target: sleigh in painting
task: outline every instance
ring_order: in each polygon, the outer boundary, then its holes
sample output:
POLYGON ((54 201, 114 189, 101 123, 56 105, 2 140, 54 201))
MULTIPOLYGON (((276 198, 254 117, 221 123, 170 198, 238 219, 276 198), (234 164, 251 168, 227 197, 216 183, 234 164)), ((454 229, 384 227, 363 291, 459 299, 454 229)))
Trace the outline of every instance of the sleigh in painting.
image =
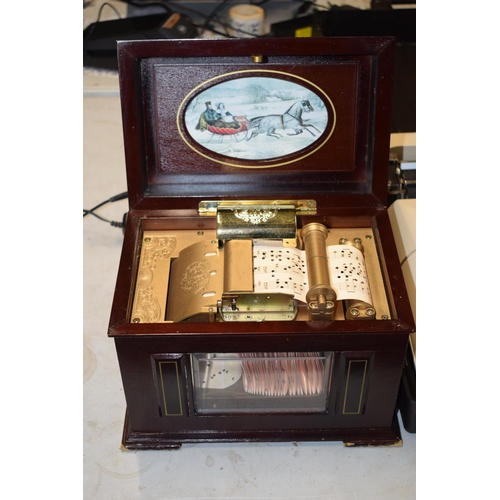
POLYGON ((235 116, 226 110, 223 103, 217 103, 215 110, 212 106, 211 101, 207 101, 205 110, 200 116, 196 129, 202 131, 206 130, 212 134, 208 142, 210 142, 215 138, 221 143, 225 137, 230 137, 238 142, 245 139, 247 135, 248 123, 246 116, 235 116))
POLYGON ((231 127, 227 127, 226 124, 216 125, 207 125, 207 131, 211 132, 212 136, 208 142, 210 142, 215 138, 222 142, 225 137, 229 137, 237 142, 241 141, 247 138, 248 128, 249 122, 245 116, 235 116, 234 121, 239 125, 237 128, 231 127))

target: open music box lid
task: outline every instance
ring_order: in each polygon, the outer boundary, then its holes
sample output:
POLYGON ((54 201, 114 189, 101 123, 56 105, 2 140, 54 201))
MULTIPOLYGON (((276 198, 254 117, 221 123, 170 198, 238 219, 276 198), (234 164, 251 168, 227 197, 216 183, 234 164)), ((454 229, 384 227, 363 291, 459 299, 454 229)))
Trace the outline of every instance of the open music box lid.
POLYGON ((130 209, 195 209, 201 200, 312 198, 323 206, 384 207, 386 203, 389 151, 394 39, 386 37, 361 38, 235 39, 212 39, 118 42, 120 84, 130 209))

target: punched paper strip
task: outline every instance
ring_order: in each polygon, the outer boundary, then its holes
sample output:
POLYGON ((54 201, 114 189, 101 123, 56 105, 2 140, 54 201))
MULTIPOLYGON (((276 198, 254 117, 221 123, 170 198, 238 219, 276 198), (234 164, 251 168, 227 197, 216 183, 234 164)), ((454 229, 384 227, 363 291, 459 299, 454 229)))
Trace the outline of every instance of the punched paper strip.
MULTIPOLYGON (((284 248, 280 242, 273 244, 262 244, 256 241, 253 248, 254 276, 254 292, 260 292, 293 294, 294 298, 305 303, 308 289, 308 277, 305 251, 294 248, 284 248)), ((338 292, 337 300, 354 299, 372 303, 364 259, 362 252, 356 248, 349 245, 333 245, 327 246, 330 274, 330 284, 338 292)))

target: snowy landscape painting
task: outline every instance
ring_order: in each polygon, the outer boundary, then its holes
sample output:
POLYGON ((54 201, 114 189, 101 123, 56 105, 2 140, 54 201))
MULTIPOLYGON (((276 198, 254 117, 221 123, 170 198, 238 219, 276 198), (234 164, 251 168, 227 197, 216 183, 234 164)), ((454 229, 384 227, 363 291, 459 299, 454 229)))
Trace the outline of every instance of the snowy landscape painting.
POLYGON ((318 94, 299 84, 278 78, 262 77, 244 77, 216 84, 196 95, 187 105, 184 115, 184 121, 191 138, 197 143, 207 149, 224 156, 246 160, 263 160, 276 159, 298 152, 319 140, 324 133, 328 123, 328 111, 324 101, 318 94))

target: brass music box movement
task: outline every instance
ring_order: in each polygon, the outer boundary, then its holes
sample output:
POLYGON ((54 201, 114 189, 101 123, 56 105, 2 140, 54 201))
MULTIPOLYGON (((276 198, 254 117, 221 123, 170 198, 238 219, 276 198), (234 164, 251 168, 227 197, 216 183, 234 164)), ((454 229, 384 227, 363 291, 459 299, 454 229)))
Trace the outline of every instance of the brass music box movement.
POLYGON ((395 407, 408 337, 414 326, 386 208, 387 174, 389 158, 390 112, 394 41, 388 37, 361 38, 121 41, 118 50, 129 204, 122 254, 108 333, 115 340, 127 406, 122 445, 134 449, 172 449, 189 442, 339 440, 349 445, 392 445, 401 443, 395 407))

